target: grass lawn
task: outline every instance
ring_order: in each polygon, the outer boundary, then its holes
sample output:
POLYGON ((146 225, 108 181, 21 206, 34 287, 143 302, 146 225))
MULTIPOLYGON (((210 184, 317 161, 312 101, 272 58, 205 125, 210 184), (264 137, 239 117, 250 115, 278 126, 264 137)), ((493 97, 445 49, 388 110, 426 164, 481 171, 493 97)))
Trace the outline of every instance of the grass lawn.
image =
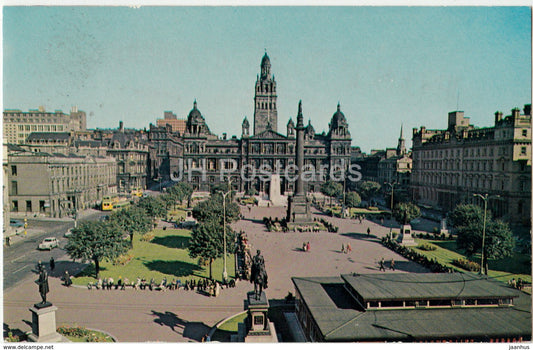
MULTIPOLYGON (((531 282, 531 267, 529 257, 525 254, 515 252, 513 256, 498 260, 489 259, 489 276, 506 283, 513 277, 516 279, 521 278, 527 282, 531 282)), ((470 260, 475 262, 480 263, 480 255, 468 258, 458 249, 455 241, 446 241, 419 239, 414 239, 418 244, 429 243, 437 247, 435 251, 425 251, 414 246, 415 250, 431 259, 434 258, 441 263, 455 268, 460 271, 464 270, 452 264, 452 260, 461 258, 470 260)))
MULTIPOLYGON (((100 263, 100 278, 112 277, 116 283, 119 278, 128 278, 130 283, 136 281, 137 277, 145 278, 149 281, 153 277, 158 284, 165 276, 169 282, 176 278, 183 281, 187 279, 209 277, 209 266, 198 266, 197 260, 189 257, 187 248, 191 231, 183 229, 152 230, 155 236, 151 242, 141 241, 139 235, 134 236, 133 248, 127 253, 134 257, 124 266, 115 266, 111 263, 106 261, 100 263)), ((78 277, 72 279, 74 284, 81 285, 86 285, 90 282, 95 282, 94 273, 94 265, 90 264, 78 277)), ((214 279, 221 281, 223 266, 223 258, 214 260, 212 270, 214 279)), ((234 259, 233 254, 227 254, 227 261, 228 276, 234 279, 234 259)))

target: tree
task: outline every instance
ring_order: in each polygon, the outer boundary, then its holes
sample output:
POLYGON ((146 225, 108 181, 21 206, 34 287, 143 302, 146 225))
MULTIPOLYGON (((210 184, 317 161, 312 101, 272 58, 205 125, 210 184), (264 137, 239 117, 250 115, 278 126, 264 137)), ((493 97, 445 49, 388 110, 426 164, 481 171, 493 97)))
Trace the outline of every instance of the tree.
POLYGON ((180 182, 175 185, 169 188, 168 189, 169 198, 173 201, 174 204, 175 201, 182 203, 186 198, 189 202, 193 193, 193 189, 191 185, 185 182, 180 182))
POLYGON ((343 188, 341 184, 333 181, 329 180, 323 184, 320 189, 321 193, 322 193, 327 196, 330 197, 330 207, 331 205, 331 198, 334 197, 338 197, 341 193, 342 195, 343 188))
POLYGON ((361 198, 357 192, 348 192, 345 197, 345 205, 348 207, 353 208, 358 206, 361 202, 361 198))
POLYGON ((222 193, 228 192, 229 188, 229 184, 224 182, 224 183, 215 184, 210 187, 210 191, 211 195, 216 194, 220 192, 224 192, 222 193))
POLYGON ((365 200, 369 200, 378 193, 382 186, 378 183, 373 181, 363 181, 359 186, 359 192, 360 194, 365 200))
MULTIPOLYGON (((453 211, 448 214, 448 223, 452 226, 457 229, 468 226, 475 223, 477 225, 483 225, 484 214, 484 210, 480 207, 476 205, 470 204, 463 204, 455 207, 453 211)), ((491 220, 491 215, 490 211, 487 211, 487 222, 491 220)))
POLYGON ((256 188, 251 185, 250 186, 246 191, 245 194, 248 196, 253 196, 257 195, 257 191, 256 188))
POLYGON ((122 209, 111 214, 109 218, 109 221, 114 224, 121 228, 122 232, 130 235, 130 244, 133 248, 133 237, 135 233, 140 234, 145 234, 150 230, 152 225, 152 221, 143 208, 133 206, 128 208, 122 209))
MULTIPOLYGON (((224 210, 223 203, 223 196, 219 193, 215 193, 208 199, 199 203, 193 208, 192 213, 194 218, 201 222, 212 220, 219 223, 220 227, 222 227, 224 210)), ((240 210, 238 205, 232 200, 231 196, 227 196, 225 205, 226 215, 226 222, 229 223, 236 221, 240 216, 240 210)))
POLYGON ((396 204, 392 213, 397 222, 403 225, 407 225, 413 220, 421 216, 421 213, 419 207, 412 203, 400 203, 396 204))
POLYGON ((95 274, 97 279, 99 278, 100 268, 100 262, 104 259, 112 260, 123 254, 127 251, 127 244, 122 237, 123 235, 122 230, 116 225, 107 221, 106 222, 90 221, 86 221, 79 224, 77 228, 72 229, 72 233, 68 238, 68 242, 65 248, 67 252, 72 259, 80 259, 83 261, 90 261, 94 262, 95 268, 95 274))
MULTIPOLYGON (((189 256, 192 258, 197 258, 199 257, 209 262, 209 278, 212 279, 212 264, 215 259, 223 256, 224 249, 223 244, 224 240, 223 235, 223 228, 215 218, 201 223, 195 227, 191 233, 191 237, 188 244, 189 256)), ((233 232, 229 226, 226 226, 226 242, 233 242, 235 238, 233 232)))
POLYGON ((484 274, 488 274, 488 259, 500 259, 511 255, 515 246, 515 241, 512 232, 507 224, 499 220, 493 220, 487 216, 484 247, 484 252, 481 252, 483 243, 483 220, 474 220, 462 226, 457 227, 457 247, 464 250, 466 255, 470 257, 479 252, 484 254, 483 265, 484 274))
POLYGON ((144 209, 147 215, 153 218, 162 217, 166 216, 166 212, 165 203, 159 198, 150 196, 148 197, 144 197, 140 199, 137 205, 140 208, 144 209))

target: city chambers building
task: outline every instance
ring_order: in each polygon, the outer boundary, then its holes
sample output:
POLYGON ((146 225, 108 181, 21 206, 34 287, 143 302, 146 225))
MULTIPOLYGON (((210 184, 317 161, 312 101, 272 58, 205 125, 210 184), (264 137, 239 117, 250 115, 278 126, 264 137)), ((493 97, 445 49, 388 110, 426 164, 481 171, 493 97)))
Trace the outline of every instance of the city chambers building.
MULTIPOLYGON (((239 138, 235 136, 228 138, 225 133, 220 137, 212 133, 196 102, 187 116, 185 130, 181 133, 174 130, 171 125, 150 125, 149 133, 150 151, 150 168, 148 174, 153 183, 170 181, 172 178, 191 183, 196 191, 208 191, 212 185, 225 181, 219 174, 224 173, 232 175, 232 186, 235 190, 244 191, 254 188, 257 192, 269 192, 269 181, 268 176, 260 176, 252 170, 267 169, 280 173, 281 193, 293 192, 295 171, 291 167, 295 162, 296 132, 293 118, 289 118, 284 135, 278 131, 277 90, 277 83, 271 71, 271 62, 266 52, 261 61, 260 72, 255 83, 253 134, 249 120, 245 117, 242 123, 242 132, 239 138)), ((308 191, 318 191, 320 184, 327 180, 330 169, 344 168, 350 163, 351 138, 347 122, 339 103, 331 118, 328 132, 317 134, 309 121, 305 129, 305 164, 316 169, 328 169, 307 183, 308 191)))

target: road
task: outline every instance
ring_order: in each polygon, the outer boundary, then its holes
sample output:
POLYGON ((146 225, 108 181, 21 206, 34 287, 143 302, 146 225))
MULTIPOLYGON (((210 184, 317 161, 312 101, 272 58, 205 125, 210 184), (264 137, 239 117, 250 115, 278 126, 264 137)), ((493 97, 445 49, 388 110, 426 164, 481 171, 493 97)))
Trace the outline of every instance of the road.
MULTIPOLYGON (((3 257, 3 261, 4 291, 15 286, 36 272, 36 266, 39 261, 47 264, 52 256, 55 260, 68 259, 64 248, 68 241, 64 236, 65 232, 74 226, 74 222, 54 221, 48 220, 28 219, 28 226, 32 228, 37 228, 40 233, 36 233, 28 236, 14 243, 9 247, 4 246, 3 257), (41 251, 37 249, 38 245, 45 237, 55 237, 59 240, 60 246, 50 251, 41 251)), ((83 218, 81 221, 93 219, 97 219, 106 213, 95 212, 83 218)))

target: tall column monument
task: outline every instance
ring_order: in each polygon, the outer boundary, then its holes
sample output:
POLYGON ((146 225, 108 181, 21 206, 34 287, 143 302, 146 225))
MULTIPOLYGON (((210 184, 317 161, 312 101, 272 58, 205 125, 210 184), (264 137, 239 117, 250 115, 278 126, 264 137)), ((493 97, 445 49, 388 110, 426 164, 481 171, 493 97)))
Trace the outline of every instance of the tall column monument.
POLYGON ((296 132, 296 155, 297 177, 295 189, 293 196, 290 197, 288 206, 287 221, 290 223, 301 225, 307 225, 314 224, 306 194, 305 185, 302 175, 305 162, 304 161, 304 136, 305 128, 303 120, 302 107, 301 99, 298 107, 297 124, 295 128, 296 132))

